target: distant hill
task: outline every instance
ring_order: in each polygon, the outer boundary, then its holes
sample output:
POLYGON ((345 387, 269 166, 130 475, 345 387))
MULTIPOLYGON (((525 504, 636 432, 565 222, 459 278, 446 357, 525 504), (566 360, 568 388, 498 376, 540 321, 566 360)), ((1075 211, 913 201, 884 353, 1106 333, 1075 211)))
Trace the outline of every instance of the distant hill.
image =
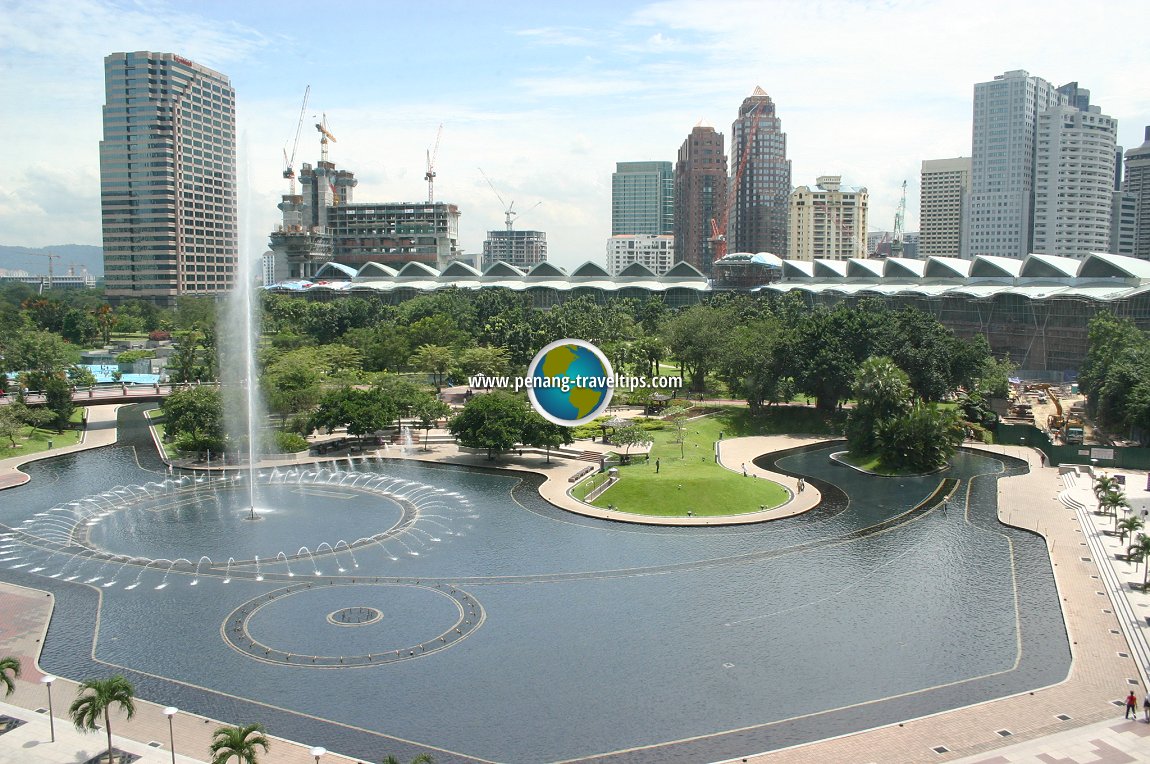
POLYGON ((49 258, 42 256, 49 253, 61 256, 51 261, 54 272, 61 275, 67 274, 70 268, 74 268, 76 274, 81 274, 81 268, 86 268, 89 273, 98 278, 104 276, 103 247, 91 245, 66 244, 39 248, 0 245, 0 269, 11 270, 24 270, 31 274, 44 275, 48 273, 49 258))

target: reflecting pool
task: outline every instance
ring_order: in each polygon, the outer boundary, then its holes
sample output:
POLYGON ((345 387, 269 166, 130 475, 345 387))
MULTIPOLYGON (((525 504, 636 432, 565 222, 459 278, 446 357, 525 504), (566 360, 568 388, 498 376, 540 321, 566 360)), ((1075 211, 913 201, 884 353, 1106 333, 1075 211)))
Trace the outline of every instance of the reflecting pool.
POLYGON ((248 519, 246 487, 234 480, 168 472, 152 452, 136 407, 122 410, 118 446, 27 465, 32 482, 0 493, 0 579, 54 592, 58 603, 41 658, 44 669, 76 680, 123 670, 144 697, 228 722, 262 721, 275 734, 368 760, 431 751, 438 762, 489 760, 519 763, 580 759, 663 762, 712 760, 792 745, 1049 685, 1066 678, 1071 658, 1043 539, 996 522, 996 480, 1026 467, 1022 462, 961 451, 945 475, 962 481, 952 500, 933 510, 910 512, 939 485, 941 476, 874 479, 830 461, 828 446, 783 453, 773 468, 806 477, 826 499, 807 515, 755 526, 674 528, 632 526, 570 515, 540 500, 535 477, 390 460, 344 461, 264 471, 258 481, 257 520, 248 519))

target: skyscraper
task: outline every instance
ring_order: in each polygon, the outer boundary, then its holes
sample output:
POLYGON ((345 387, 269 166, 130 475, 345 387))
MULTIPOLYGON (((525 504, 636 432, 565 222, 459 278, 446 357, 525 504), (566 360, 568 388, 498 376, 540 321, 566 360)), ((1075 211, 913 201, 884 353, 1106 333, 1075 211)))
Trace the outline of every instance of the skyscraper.
POLYGON ((667 161, 647 161, 643 162, 618 162, 612 178, 612 235, 655 235, 672 234, 674 226, 674 175, 672 163, 667 161))
POLYGON ((787 252, 789 195, 791 191, 791 163, 786 156, 786 138, 772 100, 761 87, 756 87, 752 95, 743 101, 732 127, 731 173, 736 184, 734 204, 731 211, 729 252, 767 252, 781 256, 787 252))
POLYGON ((1107 252, 1110 248, 1115 169, 1116 120, 1101 113, 1099 106, 1089 106, 1089 91, 1080 89, 1075 86, 1074 105, 1055 105, 1040 113, 1037 132, 1033 252, 1083 259, 1092 252, 1107 252))
POLYGON ((968 233, 970 255, 989 255, 1022 258, 1031 252, 1033 231, 1035 166, 1038 116, 1051 106, 1066 103, 1067 95, 1059 92, 1052 84, 1019 69, 996 76, 992 81, 975 84, 974 91, 970 209, 968 233))
POLYGON ((1141 146, 1128 150, 1125 155, 1125 176, 1122 189, 1136 198, 1134 231, 1133 256, 1150 261, 1150 125, 1145 130, 1145 141, 1141 146))
POLYGON ((172 53, 135 52, 111 54, 105 58, 106 103, 103 109, 103 139, 100 143, 102 225, 107 296, 114 300, 139 298, 170 306, 178 295, 213 294, 232 288, 237 262, 237 234, 235 120, 234 90, 226 76, 172 53))
POLYGON ((675 199, 674 228, 676 261, 686 261, 704 273, 709 273, 714 256, 711 221, 722 215, 727 200, 727 158, 724 152, 724 137, 712 127, 699 122, 679 149, 674 178, 675 199))
POLYGON ((921 167, 920 206, 920 256, 961 257, 966 258, 964 222, 970 186, 971 157, 959 157, 951 159, 923 160, 921 167))

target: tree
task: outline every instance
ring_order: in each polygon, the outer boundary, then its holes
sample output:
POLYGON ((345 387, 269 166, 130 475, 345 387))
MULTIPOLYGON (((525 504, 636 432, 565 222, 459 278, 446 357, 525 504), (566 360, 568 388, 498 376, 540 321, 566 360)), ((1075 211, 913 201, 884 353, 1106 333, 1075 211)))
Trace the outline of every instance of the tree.
POLYGON ((833 411, 849 394, 856 370, 861 361, 870 355, 871 338, 860 314, 841 304, 832 311, 818 310, 805 317, 797 328, 789 353, 793 364, 795 381, 799 391, 815 398, 817 407, 825 411, 833 411))
POLYGON ((624 459, 629 461, 629 451, 630 447, 650 442, 651 438, 647 434, 637 423, 633 422, 625 426, 619 428, 614 431, 611 437, 613 445, 624 447, 624 459))
POLYGON ((1127 559, 1134 562, 1142 562, 1144 569, 1144 578, 1142 586, 1143 591, 1147 590, 1148 582, 1148 577, 1150 577, 1150 536, 1140 533, 1134 543, 1127 550, 1127 559))
POLYGON ((666 343, 675 359, 679 361, 690 380, 690 389, 695 392, 703 392, 707 375, 719 361, 721 348, 726 334, 731 328, 722 314, 718 310, 702 305, 696 305, 679 314, 668 322, 665 331, 666 343))
POLYGON ((15 679, 20 676, 21 669, 21 665, 18 658, 9 656, 0 659, 0 682, 5 688, 5 696, 11 696, 15 691, 15 679))
POLYGON ((870 456, 876 451, 879 429, 884 423, 906 415, 911 410, 912 394, 909 377, 888 357, 870 357, 860 366, 855 376, 853 391, 856 403, 848 418, 846 434, 851 454, 860 457, 870 456))
MULTIPOLYGON (((418 755, 411 760, 410 764, 434 764, 434 758, 429 754, 424 753, 418 755)), ((383 762, 383 764, 400 764, 399 760, 392 755, 388 755, 383 762)))
POLYGON ((1119 490, 1111 490, 1103 494, 1099 499, 1099 507, 1102 512, 1112 514, 1115 522, 1115 527, 1117 527, 1117 509, 1129 507, 1127 499, 1123 492, 1119 490))
POLYGON ((681 458, 685 458, 685 433, 687 414, 690 407, 681 406, 672 406, 664 410, 663 417, 671 422, 675 430, 674 442, 680 444, 681 458))
POLYGON ((1133 533, 1140 530, 1144 527, 1144 522, 1140 517, 1131 515, 1118 522, 1117 529, 1120 533, 1120 539, 1123 544, 1129 535, 1132 538, 1133 533))
POLYGON ((60 374, 69 366, 79 361, 79 352, 75 347, 67 343, 59 336, 50 332, 33 330, 21 332, 6 342, 0 349, 0 362, 3 366, 0 371, 23 371, 28 373, 27 382, 31 389, 42 389, 44 382, 50 377, 60 374))
POLYGON ((964 438, 964 428, 957 412, 953 409, 943 409, 934 404, 926 404, 917 400, 906 414, 878 422, 876 441, 877 452, 883 465, 889 468, 905 468, 920 472, 930 471, 944 466, 964 438))
POLYGON ((45 382, 45 408, 53 414, 54 422, 57 432, 62 432, 69 422, 76 408, 73 402, 71 385, 62 377, 52 377, 45 382))
POLYGON ((16 408, 22 404, 13 403, 5 406, 0 406, 0 438, 6 438, 10 440, 11 448, 17 448, 16 435, 20 433, 25 425, 16 408))
POLYGON ((165 437, 175 441, 181 450, 197 452, 209 451, 222 452, 226 444, 223 404, 220 392, 217 388, 197 387, 172 393, 160 405, 165 417, 165 437))
POLYGON ((322 376, 313 359, 302 349, 285 354, 267 368, 261 379, 269 412, 281 418, 281 425, 286 424, 287 417, 311 409, 319 399, 322 376))
POLYGON ((569 444, 573 441, 570 427, 557 424, 546 419, 535 411, 530 410, 522 438, 523 442, 534 447, 544 447, 546 451, 546 461, 550 464, 550 449, 569 444))
POLYGON ((330 391, 321 398, 312 419, 313 427, 324 427, 330 431, 345 426, 348 433, 360 437, 386 428, 396 419, 397 409, 393 401, 377 388, 365 390, 347 387, 330 391))
POLYGON ((455 353, 450 347, 440 345, 422 344, 411 357, 411 363, 418 369, 432 375, 437 392, 442 385, 444 376, 451 367, 455 353))
POLYGON ((424 431, 424 449, 426 450, 429 431, 439 419, 448 417, 452 412, 451 406, 434 396, 423 392, 411 408, 411 412, 419 421, 421 427, 424 431))
POLYGON ((80 684, 78 696, 69 709, 69 714, 76 727, 82 731, 95 730, 98 722, 102 716, 107 737, 108 747, 108 764, 113 764, 112 734, 109 709, 114 705, 119 706, 129 721, 135 714, 133 686, 122 676, 116 675, 107 679, 89 679, 80 684))
POLYGON ((1103 474, 1096 477, 1094 481, 1093 490, 1097 500, 1101 500, 1102 496, 1109 492, 1115 491, 1119 490, 1119 484, 1117 478, 1103 474))
POLYGON ((463 447, 487 449, 489 460, 494 458, 495 453, 509 449, 517 443, 522 441, 530 409, 524 399, 501 390, 473 396, 450 422, 449 429, 463 447))
POLYGON ((259 722, 244 726, 220 727, 214 731, 210 750, 213 756, 211 764, 227 764, 233 756, 239 764, 258 764, 258 748, 266 753, 270 747, 270 742, 264 733, 264 728, 259 722))

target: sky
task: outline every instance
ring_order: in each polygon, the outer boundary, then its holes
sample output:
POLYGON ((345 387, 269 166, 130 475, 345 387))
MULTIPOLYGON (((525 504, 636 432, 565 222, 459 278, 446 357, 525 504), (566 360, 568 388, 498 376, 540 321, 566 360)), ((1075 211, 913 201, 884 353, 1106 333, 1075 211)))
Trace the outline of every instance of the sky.
POLYGON ((515 228, 546 231, 551 261, 568 269, 588 260, 602 262, 610 229, 611 175, 618 161, 675 160, 679 146, 700 120, 729 136, 740 102, 759 85, 774 99, 786 135, 794 185, 814 185, 817 175, 841 175, 845 184, 869 188, 871 231, 892 229, 903 181, 907 181, 906 231, 917 230, 921 160, 970 155, 973 84, 1021 68, 1059 85, 1075 80, 1092 92, 1092 102, 1119 121, 1119 145, 1137 147, 1150 120, 1150 61, 1143 36, 1125 30, 1147 28, 1150 12, 1140 0, 1100 2, 938 1, 701 0, 541 2, 427 0, 330 2, 202 0, 0 0, 0 245, 101 244, 98 149, 103 101, 103 57, 112 52, 145 50, 176 53, 228 75, 236 91, 242 247, 264 252, 284 192, 283 151, 291 153, 305 88, 312 88, 295 164, 320 159, 315 122, 324 116, 336 139, 329 160, 357 175, 356 202, 427 200, 426 157, 443 125, 436 161, 435 199, 460 205, 460 243, 466 252, 480 252, 488 229, 503 228, 505 203, 523 212, 515 228))

